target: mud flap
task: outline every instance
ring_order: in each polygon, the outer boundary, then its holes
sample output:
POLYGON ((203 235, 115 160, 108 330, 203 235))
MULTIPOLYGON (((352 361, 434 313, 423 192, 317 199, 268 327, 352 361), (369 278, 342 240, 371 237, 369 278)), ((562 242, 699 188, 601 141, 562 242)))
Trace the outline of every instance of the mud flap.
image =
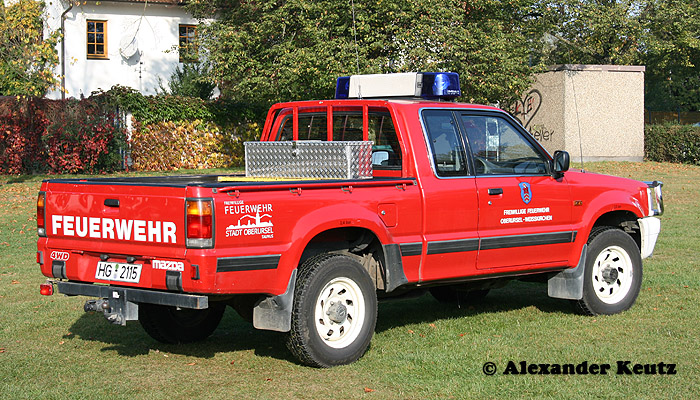
POLYGON ((390 244, 388 245, 383 245, 383 251, 385 256, 386 264, 385 270, 386 274, 385 281, 386 279, 386 292, 388 293, 399 287, 409 282, 404 272, 402 264, 401 251, 398 244, 390 244))
POLYGON ((583 298, 583 285, 587 248, 587 244, 583 246, 583 247, 579 262, 575 268, 562 271, 548 280, 548 293, 549 297, 564 299, 579 300, 583 298))
POLYGON ((253 310, 253 324, 256 329, 269 330, 283 332, 287 332, 291 330, 291 318, 297 270, 293 270, 285 293, 275 296, 269 296, 259 301, 255 306, 253 310))

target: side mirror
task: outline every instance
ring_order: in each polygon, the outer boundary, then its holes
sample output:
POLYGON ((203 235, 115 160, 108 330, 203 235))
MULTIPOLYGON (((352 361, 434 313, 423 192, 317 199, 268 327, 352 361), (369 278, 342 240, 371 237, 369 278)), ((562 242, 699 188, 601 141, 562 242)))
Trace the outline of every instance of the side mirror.
POLYGON ((559 150, 555 152, 553 158, 553 176, 555 179, 563 176, 564 172, 568 171, 570 164, 570 156, 568 152, 559 150))
POLYGON ((372 163, 374 166, 378 166, 387 165, 389 158, 389 152, 387 151, 379 150, 381 151, 376 151, 372 153, 372 163))

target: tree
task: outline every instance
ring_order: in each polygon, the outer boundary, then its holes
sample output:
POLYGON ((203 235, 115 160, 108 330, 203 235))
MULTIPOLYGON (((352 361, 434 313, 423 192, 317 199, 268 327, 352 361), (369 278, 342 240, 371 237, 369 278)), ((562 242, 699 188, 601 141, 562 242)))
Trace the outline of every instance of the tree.
POLYGON ((208 67, 208 63, 189 63, 183 63, 182 67, 178 66, 169 79, 167 88, 165 88, 159 78, 160 92, 177 96, 192 97, 196 97, 205 100, 211 99, 216 85, 207 79, 208 67))
POLYGON ((6 7, 4 2, 0 2, 0 95, 13 95, 43 96, 49 88, 59 83, 53 74, 53 68, 58 64, 58 56, 56 46, 60 33, 55 31, 47 38, 43 38, 43 29, 42 14, 44 7, 44 1, 19 0, 6 7))
POLYGON ((673 110, 700 111, 700 8, 697 0, 654 0, 649 2, 648 10, 645 16, 645 22, 649 35, 643 58, 647 66, 646 77, 646 107, 656 110, 673 110))
POLYGON ((645 31, 640 20, 648 0, 560 0, 552 3, 544 3, 541 10, 543 17, 548 20, 550 29, 543 38, 543 58, 547 63, 558 64, 632 64, 639 61, 639 52, 645 31))
POLYGON ((700 8, 697 0, 560 0, 556 2, 543 3, 540 11, 549 28, 542 42, 541 60, 547 64, 610 64, 621 65, 640 64, 646 66, 645 83, 645 107, 657 110, 700 110, 700 18, 700 8))
POLYGON ((535 0, 472 0, 467 2, 454 0, 378 0, 374 1, 334 0, 305 1, 301 0, 271 0, 230 2, 225 0, 191 0, 188 5, 195 16, 203 18, 216 16, 216 21, 198 26, 199 45, 206 49, 212 68, 210 77, 221 89, 223 95, 238 100, 254 100, 275 101, 332 97, 336 77, 350 74, 448 70, 460 73, 463 87, 464 99, 484 103, 500 101, 510 102, 529 86, 532 69, 528 64, 529 40, 536 27, 531 17, 535 0))

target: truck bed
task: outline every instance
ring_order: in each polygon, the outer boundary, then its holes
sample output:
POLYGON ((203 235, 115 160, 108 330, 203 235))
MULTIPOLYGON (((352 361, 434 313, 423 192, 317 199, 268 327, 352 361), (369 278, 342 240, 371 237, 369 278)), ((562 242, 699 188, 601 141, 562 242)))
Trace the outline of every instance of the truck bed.
POLYGON ((249 178, 242 174, 214 174, 210 175, 188 175, 166 176, 124 177, 89 178, 63 178, 43 180, 47 183, 65 184, 110 185, 173 187, 181 188, 191 186, 209 188, 224 188, 232 186, 276 186, 301 185, 306 186, 313 185, 332 186, 330 185, 343 186, 350 184, 365 186, 390 185, 398 182, 413 183, 416 179, 410 178, 376 177, 369 179, 320 179, 268 178, 249 178))

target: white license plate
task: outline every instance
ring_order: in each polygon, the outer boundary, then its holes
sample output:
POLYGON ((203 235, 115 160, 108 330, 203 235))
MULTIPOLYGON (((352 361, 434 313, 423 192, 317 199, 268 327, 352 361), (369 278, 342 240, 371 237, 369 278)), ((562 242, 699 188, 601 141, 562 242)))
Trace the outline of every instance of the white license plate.
POLYGON ((113 281, 117 281, 133 283, 139 283, 142 265, 124 263, 102 262, 98 262, 95 277, 96 279, 113 281))

